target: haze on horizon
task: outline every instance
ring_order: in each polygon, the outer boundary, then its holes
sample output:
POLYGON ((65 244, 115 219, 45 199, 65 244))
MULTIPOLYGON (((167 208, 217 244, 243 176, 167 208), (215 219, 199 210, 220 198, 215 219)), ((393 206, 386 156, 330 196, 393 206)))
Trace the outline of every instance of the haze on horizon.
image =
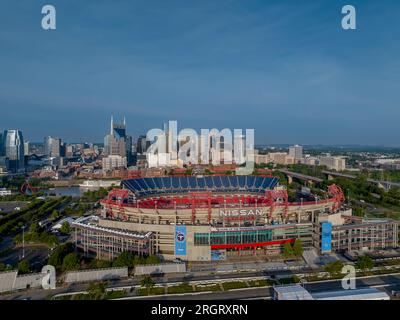
POLYGON ((165 1, 71 1, 53 0, 48 2, 57 8, 57 31, 45 31, 40 27, 43 1, 21 1, 3 0, 0 12, 0 130, 16 128, 22 130, 27 141, 42 141, 46 135, 58 136, 65 141, 84 141, 101 142, 108 131, 111 113, 118 122, 126 115, 127 131, 135 137, 170 120, 178 120, 178 130, 189 127, 198 130, 202 128, 254 128, 256 144, 296 143, 301 144, 345 144, 400 146, 399 106, 400 82, 400 23, 398 19, 400 2, 393 0, 312 1, 277 0, 165 1), (345 31, 341 29, 341 7, 348 3, 357 8, 357 30, 345 31))

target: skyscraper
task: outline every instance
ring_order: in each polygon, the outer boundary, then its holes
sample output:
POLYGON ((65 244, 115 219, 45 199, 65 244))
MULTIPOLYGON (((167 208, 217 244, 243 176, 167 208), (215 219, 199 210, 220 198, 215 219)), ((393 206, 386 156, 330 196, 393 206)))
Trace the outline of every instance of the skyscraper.
POLYGON ((294 145, 294 146, 289 147, 289 156, 293 157, 296 164, 297 163, 303 158, 303 147, 298 145, 294 145))
POLYGON ((3 134, 4 133, 0 132, 0 157, 4 157, 5 155, 4 145, 3 134))
POLYGON ((47 155, 49 157, 60 157, 61 155, 61 144, 62 146, 61 139, 59 138, 57 138, 49 136, 44 138, 44 149, 45 155, 47 155))
POLYGON ((24 167, 24 142, 22 132, 19 130, 5 130, 3 134, 2 144, 3 154, 8 160, 8 169, 12 172, 23 172, 25 168, 24 167))
POLYGON ((30 154, 30 142, 28 141, 27 140, 24 144, 24 155, 27 156, 30 154))
POLYGON ((137 143, 136 150, 138 154, 144 154, 147 150, 150 145, 150 141, 147 141, 147 140, 145 135, 140 135, 137 141, 137 143))
POLYGON ((6 172, 8 167, 8 160, 5 156, 4 142, 3 138, 3 134, 4 133, 0 132, 0 173, 6 172))
POLYGON ((106 156, 113 156, 117 155, 123 158, 126 158, 127 165, 131 165, 133 157, 132 156, 132 137, 126 135, 126 124, 125 117, 122 124, 114 123, 113 117, 111 117, 110 132, 104 139, 104 151, 106 156))

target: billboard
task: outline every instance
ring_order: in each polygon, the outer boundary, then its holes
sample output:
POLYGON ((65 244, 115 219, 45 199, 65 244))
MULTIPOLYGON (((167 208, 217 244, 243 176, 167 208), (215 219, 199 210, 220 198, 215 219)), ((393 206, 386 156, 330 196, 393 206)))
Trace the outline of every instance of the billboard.
POLYGON ((329 222, 325 222, 323 223, 322 223, 321 242, 321 251, 324 252, 330 252, 332 248, 331 246, 332 238, 332 224, 329 222))
POLYGON ((175 255, 186 255, 186 236, 187 238, 186 226, 178 225, 175 228, 175 255))

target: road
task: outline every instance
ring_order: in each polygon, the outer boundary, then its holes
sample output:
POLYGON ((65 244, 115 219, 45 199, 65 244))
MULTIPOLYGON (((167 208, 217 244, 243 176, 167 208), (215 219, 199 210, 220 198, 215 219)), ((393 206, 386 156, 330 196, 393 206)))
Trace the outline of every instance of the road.
MULTIPOLYGON (((154 282, 157 284, 169 284, 180 283, 184 281, 206 281, 224 279, 232 279, 240 277, 244 277, 249 278, 263 276, 263 272, 248 272, 244 273, 231 273, 216 275, 196 274, 192 274, 184 276, 167 276, 160 278, 154 278, 154 282)), ((41 300, 46 298, 49 294, 54 295, 64 293, 78 292, 85 291, 88 287, 89 283, 83 283, 81 284, 74 284, 67 287, 61 287, 51 291, 49 291, 38 289, 34 289, 24 292, 14 293, 2 296, 0 296, 0 299, 18 299, 29 298, 33 300, 41 300)), ((139 285, 140 279, 128 278, 130 279, 126 279, 109 281, 107 288, 113 289, 111 288, 127 287, 139 285)))
MULTIPOLYGON (((172 295, 152 297, 129 297, 124 299, 162 300, 191 300, 195 299, 202 300, 248 299, 271 299, 271 288, 245 288, 236 290, 210 293, 199 293, 180 295, 172 295)), ((87 290, 88 284, 77 284, 66 287, 62 287, 55 290, 49 291, 37 289, 31 289, 29 291, 0 296, 0 300, 4 299, 6 300, 25 299, 40 300, 44 299, 48 296, 63 293, 81 292, 87 290)), ((369 287, 377 287, 385 290, 389 292, 392 290, 400 290, 400 274, 394 274, 390 275, 381 275, 358 278, 356 284, 356 288, 369 287)), ((212 281, 222 279, 243 279, 262 276, 261 272, 252 272, 254 273, 239 274, 235 273, 231 274, 222 274, 218 276, 212 275, 195 276, 185 280, 192 281, 212 281)), ((311 292, 319 292, 337 290, 341 289, 341 280, 328 280, 319 282, 306 283, 305 288, 311 292)), ((112 282, 107 287, 117 289, 117 288, 134 286, 139 284, 139 279, 126 279, 112 282)), ((168 278, 154 279, 157 284, 172 284, 183 281, 185 277, 170 277, 168 278)))
MULTIPOLYGON (((178 295, 170 295, 159 297, 136 297, 132 299, 151 300, 226 300, 233 299, 237 300, 246 299, 271 299, 272 295, 272 288, 250 288, 248 289, 243 289, 230 291, 209 293, 178 295)), ((371 287, 376 287, 384 290, 389 293, 393 290, 400 290, 400 274, 390 275, 376 276, 358 279, 356 282, 356 288, 371 287)), ((324 281, 313 283, 309 283, 304 285, 309 292, 314 293, 328 291, 342 290, 341 280, 337 280, 333 281, 324 281)))

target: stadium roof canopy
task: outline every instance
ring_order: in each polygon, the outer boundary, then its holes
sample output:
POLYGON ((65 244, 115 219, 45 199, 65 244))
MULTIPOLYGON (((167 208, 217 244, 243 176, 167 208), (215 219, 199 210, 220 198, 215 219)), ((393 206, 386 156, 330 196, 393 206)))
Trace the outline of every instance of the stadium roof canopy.
POLYGON ((269 176, 181 176, 177 177, 147 177, 143 178, 129 179, 122 181, 122 185, 131 191, 137 196, 146 196, 146 195, 178 193, 209 191, 218 192, 236 192, 265 193, 266 190, 273 189, 278 183, 278 178, 269 176))

